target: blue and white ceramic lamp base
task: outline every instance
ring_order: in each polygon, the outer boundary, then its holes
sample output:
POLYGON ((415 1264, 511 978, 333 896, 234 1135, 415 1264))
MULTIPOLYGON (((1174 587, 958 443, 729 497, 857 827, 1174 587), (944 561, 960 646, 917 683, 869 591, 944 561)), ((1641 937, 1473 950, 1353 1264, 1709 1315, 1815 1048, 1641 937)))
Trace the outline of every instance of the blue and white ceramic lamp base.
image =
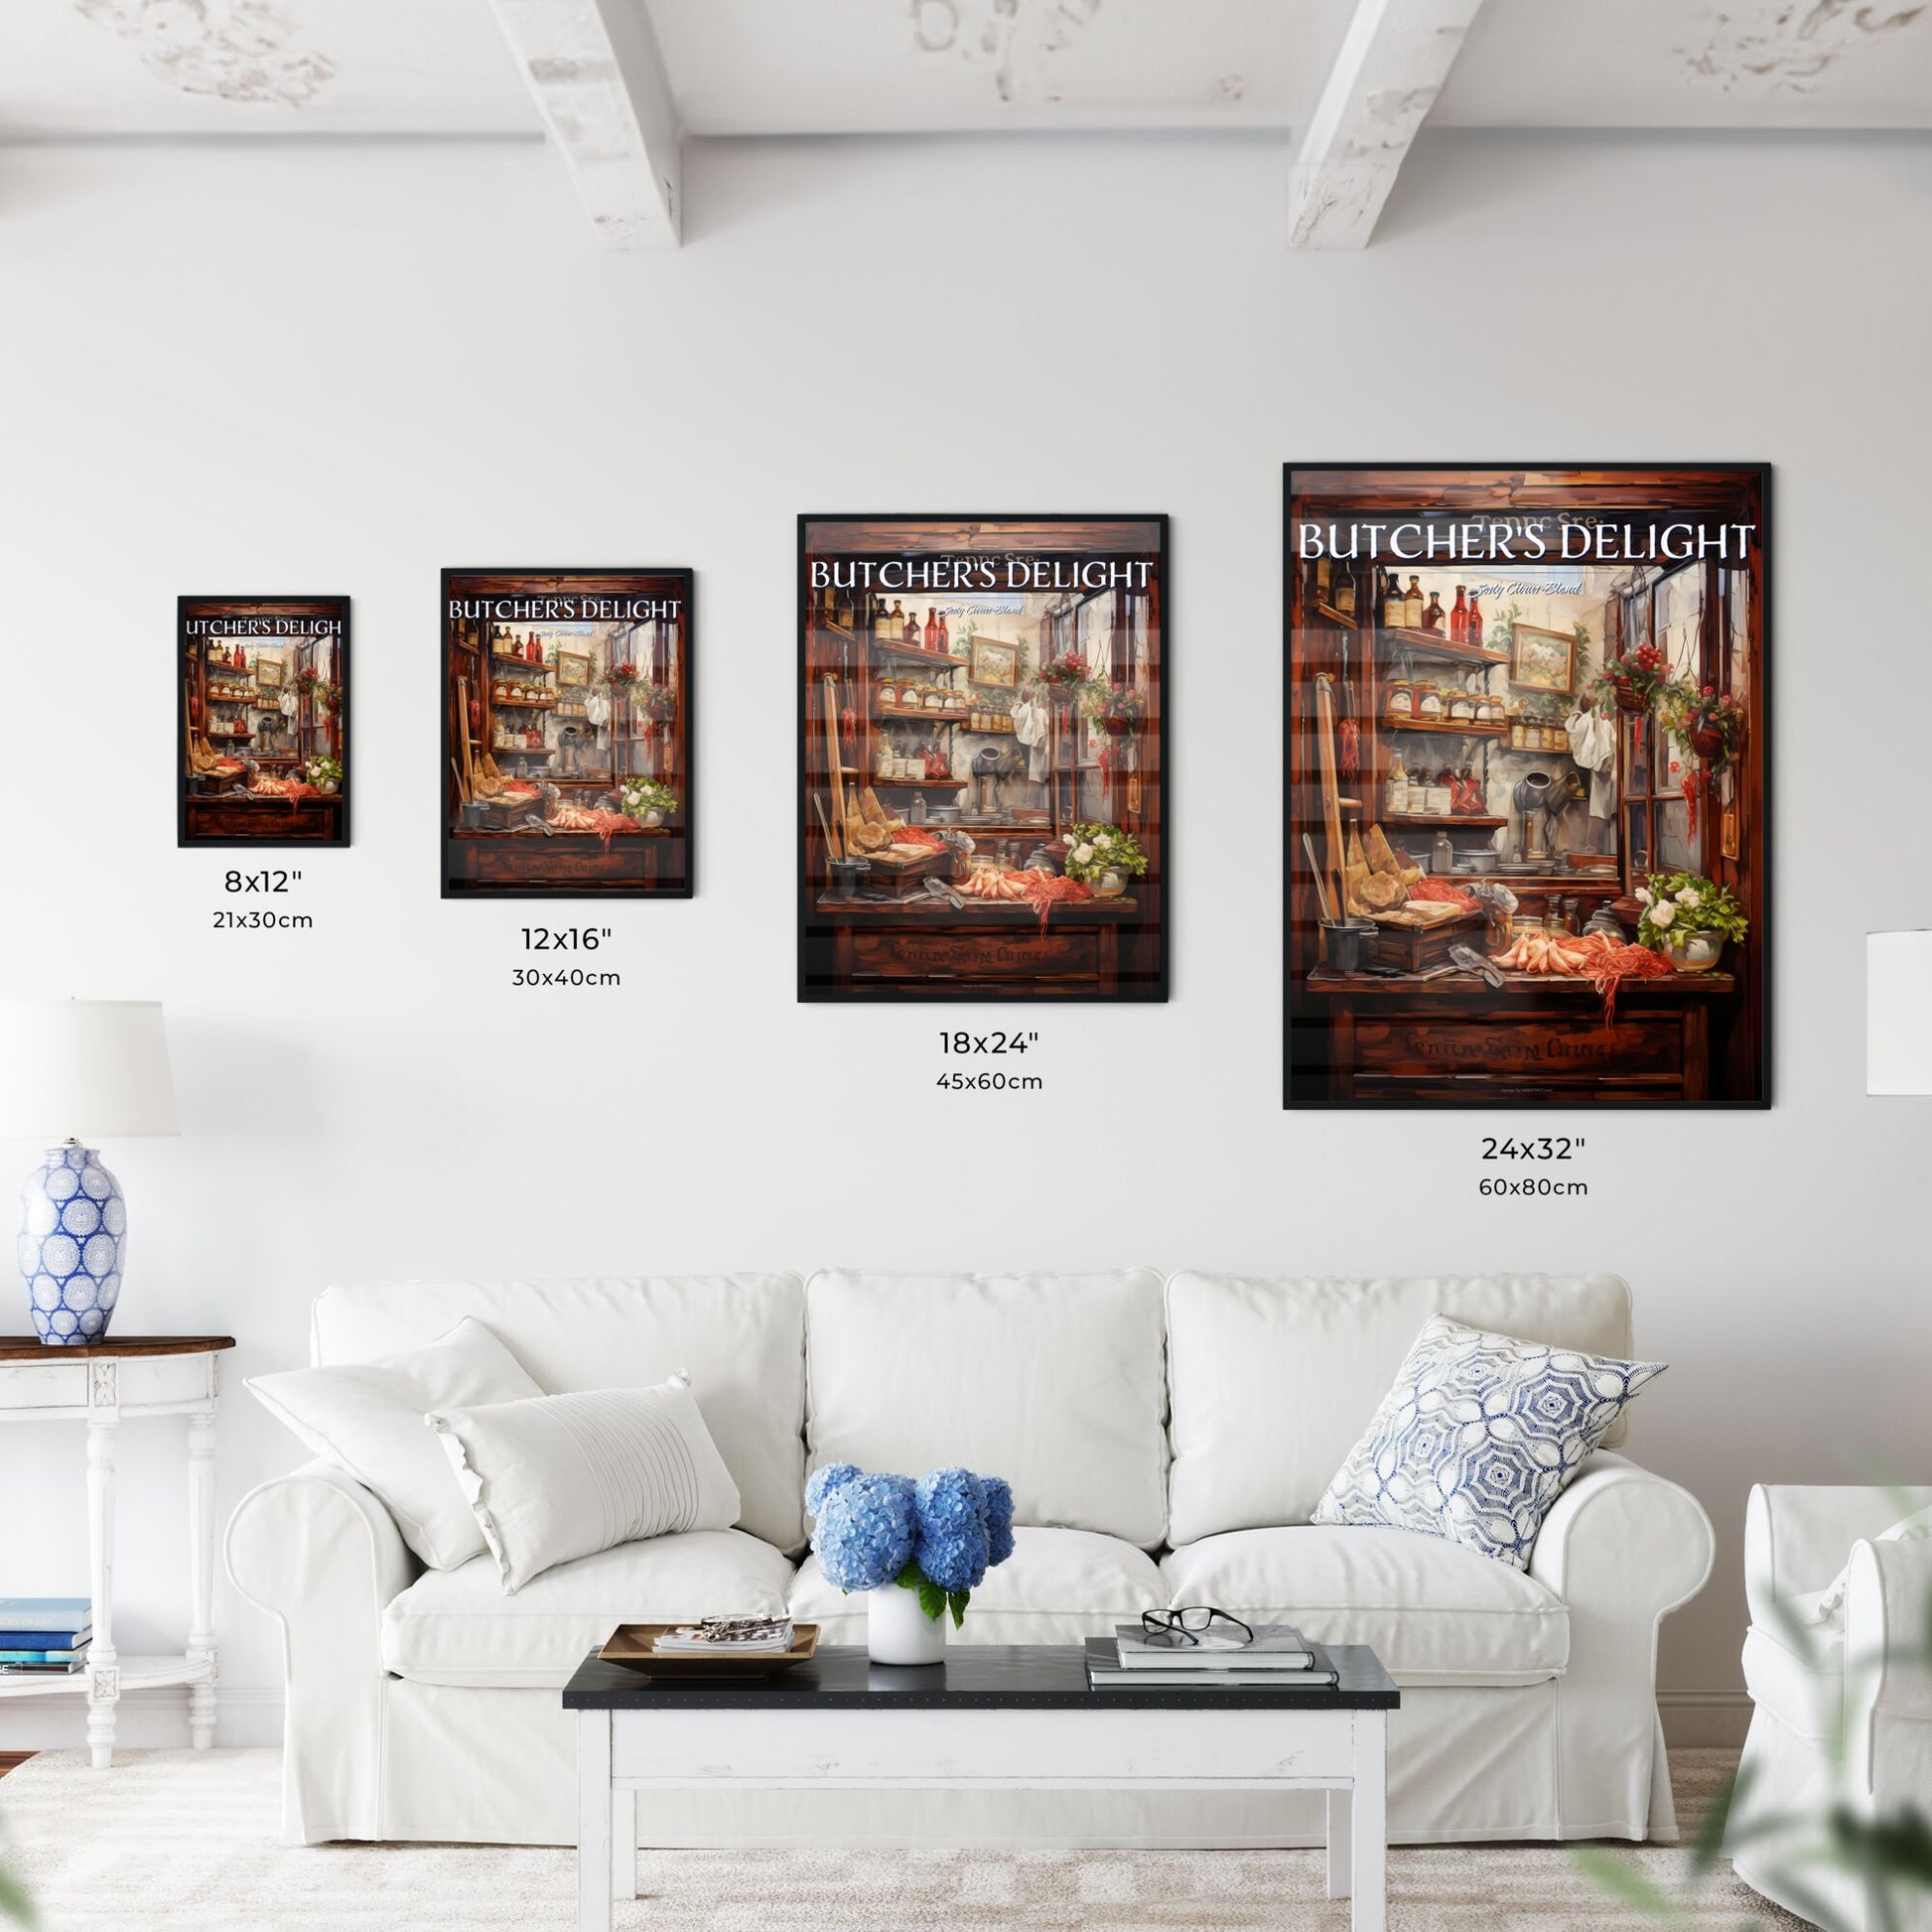
POLYGON ((126 1229, 125 1205, 120 1187, 94 1151, 70 1143, 49 1150, 44 1164, 29 1175, 21 1191, 22 1218, 16 1251, 35 1328, 43 1341, 53 1345, 84 1345, 105 1335, 121 1285, 126 1229))

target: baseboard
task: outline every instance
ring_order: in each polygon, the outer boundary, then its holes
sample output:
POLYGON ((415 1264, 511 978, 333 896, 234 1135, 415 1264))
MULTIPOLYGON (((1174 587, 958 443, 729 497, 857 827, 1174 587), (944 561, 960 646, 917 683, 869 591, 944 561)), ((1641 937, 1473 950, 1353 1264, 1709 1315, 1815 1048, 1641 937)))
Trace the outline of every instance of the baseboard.
POLYGON ((1705 1690, 1660 1689, 1657 1698, 1667 1747, 1742 1747, 1752 1709, 1750 1695, 1740 1687, 1705 1690))
MULTIPOLYGON (((77 1690, 72 1695, 57 1694, 0 1702, 0 1753, 83 1747, 85 1740, 86 1707, 77 1690)), ((116 1745, 132 1749, 186 1748, 190 1743, 187 1689, 171 1687, 128 1694, 117 1706, 116 1745)), ((279 1745, 282 1735, 284 1697, 280 1689, 217 1688, 215 1743, 222 1746, 279 1745)))

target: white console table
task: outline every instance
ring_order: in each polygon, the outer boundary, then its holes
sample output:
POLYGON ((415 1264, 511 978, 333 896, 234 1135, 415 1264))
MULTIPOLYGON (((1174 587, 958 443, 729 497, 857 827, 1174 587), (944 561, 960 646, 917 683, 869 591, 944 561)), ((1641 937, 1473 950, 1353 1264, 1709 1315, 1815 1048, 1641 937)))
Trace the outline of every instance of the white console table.
POLYGON ((110 1766, 118 1699, 127 1691, 169 1685, 190 1686, 190 1727, 195 1749, 212 1742, 216 1670, 211 1614, 214 1534, 213 1487, 218 1355, 235 1345, 231 1336, 111 1337, 91 1345, 53 1346, 32 1337, 0 1336, 0 1422, 85 1421, 92 1639, 86 1671, 73 1674, 0 1674, 0 1698, 85 1692, 88 1708, 87 1737, 94 1769, 110 1766), (120 1657, 113 1642, 115 1440, 122 1419, 186 1416, 190 1559, 190 1623, 184 1655, 120 1657))

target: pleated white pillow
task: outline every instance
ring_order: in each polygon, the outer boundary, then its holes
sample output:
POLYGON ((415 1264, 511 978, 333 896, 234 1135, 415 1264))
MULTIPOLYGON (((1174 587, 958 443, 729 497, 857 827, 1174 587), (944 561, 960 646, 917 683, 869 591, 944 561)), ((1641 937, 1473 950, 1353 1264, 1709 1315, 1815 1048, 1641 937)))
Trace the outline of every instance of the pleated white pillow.
POLYGON ((741 1495, 706 1427, 686 1376, 651 1387, 607 1389, 433 1411, 425 1419, 443 1446, 498 1570, 503 1592, 512 1593, 551 1567, 624 1543, 684 1531, 730 1529, 741 1515, 741 1495))

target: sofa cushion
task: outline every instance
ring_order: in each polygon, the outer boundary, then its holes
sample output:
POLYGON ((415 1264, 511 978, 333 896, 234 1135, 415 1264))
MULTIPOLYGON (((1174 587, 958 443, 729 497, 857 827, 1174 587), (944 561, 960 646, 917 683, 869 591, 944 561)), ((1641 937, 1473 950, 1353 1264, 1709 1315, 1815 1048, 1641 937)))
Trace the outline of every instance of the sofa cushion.
POLYGON ((742 1494, 741 1527, 785 1551, 803 1549, 803 1290, 797 1277, 783 1274, 396 1283, 328 1288, 317 1300, 312 1316, 312 1353, 318 1363, 361 1361, 430 1340, 467 1313, 486 1322, 548 1394, 657 1384, 678 1373, 690 1375, 708 1430, 742 1494))
MULTIPOLYGON (((1438 1312, 1472 1326, 1528 1340, 1619 1357, 1631 1354, 1629 1289, 1615 1276, 1432 1277, 1376 1280, 1242 1277, 1180 1272, 1168 1285, 1168 1311, 1173 1452, 1170 1537, 1176 1546, 1229 1530, 1308 1522, 1324 1489, 1363 1433, 1425 1321, 1438 1312)), ((1626 1434, 1620 1419, 1602 1445, 1613 1448, 1626 1434)))
MULTIPOLYGON (((1167 1601, 1160 1572, 1148 1553, 1119 1539, 1084 1531, 1022 1526, 1015 1531, 1015 1552, 974 1589, 962 1629, 948 1631, 949 1641, 988 1643, 1073 1643, 1091 1635, 1108 1635, 1118 1621, 1135 1621, 1144 1609, 1160 1607, 1167 1601)), ((820 1623, 823 1643, 864 1643, 867 1601, 862 1593, 845 1594, 826 1580, 814 1555, 799 1570, 789 1596, 792 1617, 820 1623)))
POLYGON ((1543 1681, 1566 1670, 1569 1648, 1568 1608, 1542 1582, 1438 1537, 1396 1529, 1297 1526, 1225 1533, 1174 1551, 1161 1565, 1172 1605, 1215 1604, 1247 1620, 1290 1622, 1318 1642, 1367 1643, 1401 1684, 1513 1685, 1543 1681))
POLYGON ((367 1360, 254 1376, 245 1386, 315 1453, 347 1472, 383 1500, 413 1553, 433 1569, 451 1569, 467 1563, 486 1546, 483 1534, 435 1435, 424 1424, 425 1413, 445 1405, 491 1404, 543 1393, 504 1343, 482 1323, 466 1315, 428 1344, 367 1360))
POLYGON ((777 1550, 740 1530, 696 1531, 625 1544, 549 1569, 511 1595, 503 1595, 494 1559, 483 1554, 454 1570, 426 1573, 388 1604, 381 1619, 381 1657, 386 1670, 416 1683, 461 1686, 560 1687, 621 1622, 693 1620, 707 1614, 782 1615, 792 1566, 777 1550))
POLYGON ((820 1272, 807 1283, 809 1461, 916 1475, 957 1464, 1010 1482, 1018 1523, 1094 1531, 1152 1549, 1166 1540, 1165 1338, 1161 1279, 1149 1270, 1089 1275, 905 1275, 836 1271, 820 1272))

